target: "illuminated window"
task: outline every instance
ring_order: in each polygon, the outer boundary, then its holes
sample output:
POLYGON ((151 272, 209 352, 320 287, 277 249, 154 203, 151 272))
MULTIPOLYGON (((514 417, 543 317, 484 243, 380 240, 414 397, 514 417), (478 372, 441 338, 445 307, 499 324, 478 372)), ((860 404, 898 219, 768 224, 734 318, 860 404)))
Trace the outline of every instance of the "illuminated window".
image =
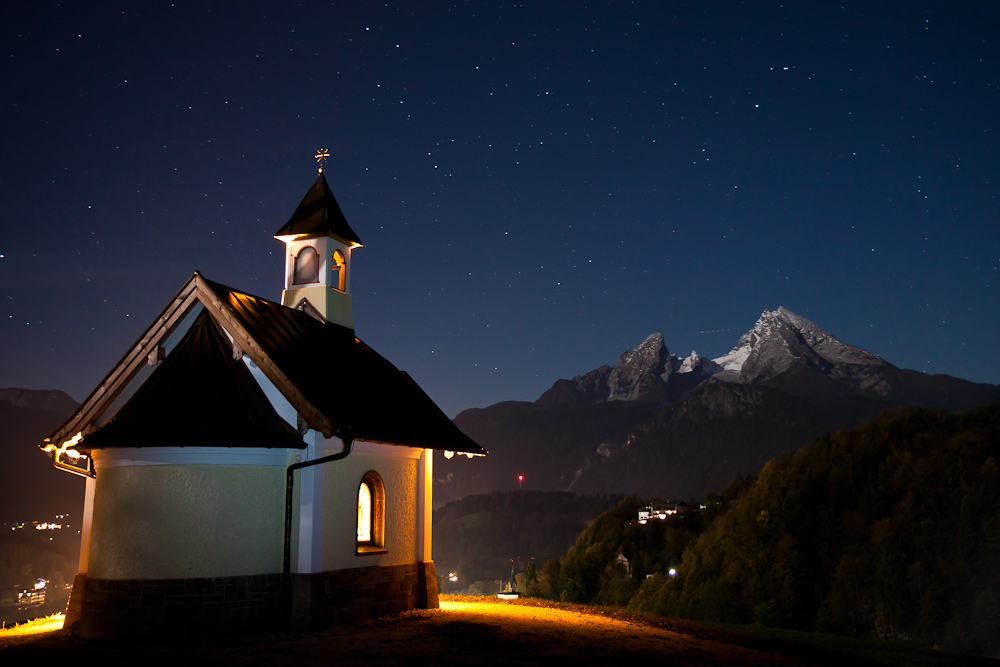
POLYGON ((372 503, 372 496, 370 488, 367 483, 362 483, 359 490, 358 505, 357 539, 359 543, 368 543, 371 541, 372 503))
POLYGON ((338 249, 334 252, 332 265, 333 275, 333 279, 332 286, 341 291, 345 291, 346 279, 346 263, 344 255, 342 251, 338 249))
POLYGON ((380 476, 374 471, 369 471, 363 477, 359 486, 358 497, 357 553, 384 553, 384 520, 385 498, 384 487, 380 476))
POLYGON ((315 283, 319 281, 319 257, 317 252, 312 246, 305 246, 300 251, 295 260, 294 284, 302 284, 315 283))

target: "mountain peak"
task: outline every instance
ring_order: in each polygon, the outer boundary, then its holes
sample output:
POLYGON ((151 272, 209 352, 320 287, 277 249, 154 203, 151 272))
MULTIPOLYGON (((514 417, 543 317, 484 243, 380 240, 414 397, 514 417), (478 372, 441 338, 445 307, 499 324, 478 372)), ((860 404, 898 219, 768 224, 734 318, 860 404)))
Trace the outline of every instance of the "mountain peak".
POLYGON ((542 405, 568 405, 585 404, 609 401, 668 401, 671 395, 667 387, 667 383, 680 365, 679 361, 669 353, 662 334, 658 332, 650 335, 633 348, 622 353, 614 366, 603 366, 569 380, 559 380, 536 401, 542 405))
POLYGON ((15 407, 31 409, 46 409, 65 417, 72 413, 79 404, 67 394, 60 390, 35 390, 19 388, 0 388, 0 403, 9 403, 15 407))
POLYGON ((647 401, 669 404, 682 400, 685 394, 705 382, 766 385, 795 396, 840 401, 862 397, 879 400, 887 404, 915 402, 962 407, 973 405, 971 396, 989 396, 992 389, 971 389, 961 381, 920 379, 914 371, 902 371, 873 353, 843 342, 811 321, 779 305, 776 310, 764 310, 752 328, 744 333, 729 353, 710 361, 693 352, 684 360, 670 354, 660 333, 651 334, 635 347, 622 353, 614 366, 603 366, 571 380, 559 380, 536 401, 544 405, 574 405, 616 401, 647 401))
POLYGON ((888 391, 888 386, 880 387, 881 381, 871 379, 876 370, 889 365, 876 355, 841 341, 809 320, 781 306, 775 310, 765 310, 752 328, 744 334, 730 352, 714 360, 724 370, 715 377, 719 380, 746 383, 762 382, 773 379, 793 367, 805 366, 825 374, 838 381, 878 394, 888 391))
POLYGON ((709 375, 723 371, 723 368, 710 359, 703 357, 693 349, 691 355, 683 360, 675 361, 675 371, 680 374, 685 374, 695 372, 700 369, 705 375, 709 375))
POLYGON ((655 333, 650 335, 636 347, 621 354, 617 363, 612 369, 608 378, 609 390, 608 400, 634 400, 657 399, 665 395, 665 385, 674 369, 662 333, 655 333))

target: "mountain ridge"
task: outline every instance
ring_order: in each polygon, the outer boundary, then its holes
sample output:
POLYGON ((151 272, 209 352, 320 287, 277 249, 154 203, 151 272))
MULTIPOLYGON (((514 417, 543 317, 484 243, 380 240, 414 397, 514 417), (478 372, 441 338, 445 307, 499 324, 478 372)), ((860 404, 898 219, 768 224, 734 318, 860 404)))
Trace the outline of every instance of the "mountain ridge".
POLYGON ((655 332, 633 348, 622 353, 614 366, 602 366, 570 380, 559 380, 535 401, 544 404, 583 404, 611 400, 637 400, 675 402, 704 381, 744 384, 766 384, 803 397, 821 397, 858 395, 899 404, 914 402, 959 410, 971 408, 990 398, 997 385, 974 383, 947 375, 930 375, 898 368, 878 355, 840 340, 811 321, 781 306, 774 310, 764 310, 752 328, 744 333, 730 352, 709 361, 694 351, 685 360, 670 354, 662 335, 655 332), (982 393, 982 401, 973 396, 982 393))
POLYGON ((823 434, 856 425, 894 406, 913 404, 963 411, 1000 397, 1000 386, 898 368, 878 355, 842 341, 809 320, 783 307, 764 311, 755 324, 741 336, 730 352, 709 361, 694 351, 684 360, 670 353, 661 333, 651 334, 633 348, 622 353, 614 366, 601 366, 571 379, 559 379, 534 402, 505 402, 460 413, 454 423, 491 452, 485 459, 445 461, 435 469, 435 502, 452 500, 469 494, 517 489, 517 475, 524 475, 524 488, 585 493, 639 493, 646 496, 701 498, 709 491, 721 491, 738 475, 754 474, 775 455, 804 446, 823 434))
POLYGON ((21 388, 0 388, 0 403, 8 403, 17 408, 40 409, 48 410, 67 417, 79 404, 65 392, 60 390, 36 390, 21 388))

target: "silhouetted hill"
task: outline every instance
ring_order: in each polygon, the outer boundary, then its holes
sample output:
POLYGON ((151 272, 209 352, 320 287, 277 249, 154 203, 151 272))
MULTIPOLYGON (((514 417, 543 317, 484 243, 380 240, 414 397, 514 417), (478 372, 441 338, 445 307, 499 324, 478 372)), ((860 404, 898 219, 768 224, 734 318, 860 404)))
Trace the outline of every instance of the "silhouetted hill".
POLYGON ((825 433, 874 417, 887 404, 851 396, 823 402, 797 397, 770 387, 711 382, 695 389, 680 403, 668 405, 647 402, 615 401, 585 405, 546 405, 510 402, 460 413, 454 423, 491 452, 485 459, 459 457, 436 464, 435 500, 446 501, 485 490, 517 489, 517 475, 525 475, 525 485, 532 489, 615 494, 635 493, 649 497, 702 498, 708 492, 723 489, 739 474, 752 474, 779 453, 800 446, 825 433))
POLYGON ((78 521, 81 517, 84 497, 84 478, 56 470, 47 455, 37 448, 43 439, 64 421, 77 404, 62 391, 11 389, 0 389, 0 451, 4 458, 4 465, 0 467, 0 522, 47 520, 57 513, 68 513, 78 521))
POLYGON ((521 573, 532 559, 540 567, 547 560, 558 557, 570 546, 592 518, 614 504, 615 499, 605 496, 580 496, 569 493, 526 491, 514 491, 469 496, 433 511, 433 542, 434 558, 439 579, 454 571, 458 577, 457 583, 442 582, 442 592, 465 590, 473 583, 482 580, 508 579, 512 565, 521 573))
MULTIPOLYGON (((625 442, 636 423, 644 423, 662 411, 663 406, 649 403, 616 401, 591 405, 551 406, 520 402, 504 402, 487 408, 463 411, 455 420, 457 426, 491 452, 487 457, 468 459, 460 456, 435 465, 435 502, 445 502, 476 493, 518 489, 518 475, 524 475, 524 488, 532 490, 587 492, 572 485, 577 471, 587 456, 603 442, 625 442)), ((604 489, 614 493, 618 489, 604 489)))

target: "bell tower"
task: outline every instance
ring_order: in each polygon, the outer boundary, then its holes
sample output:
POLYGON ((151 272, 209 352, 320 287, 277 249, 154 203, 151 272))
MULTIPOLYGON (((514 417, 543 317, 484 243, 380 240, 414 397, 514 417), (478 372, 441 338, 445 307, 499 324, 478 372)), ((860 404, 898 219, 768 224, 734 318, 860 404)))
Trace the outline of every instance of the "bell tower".
POLYGON ((330 154, 322 148, 316 156, 320 163, 318 177, 288 222, 274 236, 286 244, 284 286, 281 302, 284 306, 297 307, 304 299, 330 322, 354 329, 350 291, 350 272, 353 249, 362 245, 356 233, 351 229, 325 179, 323 162, 330 154))

